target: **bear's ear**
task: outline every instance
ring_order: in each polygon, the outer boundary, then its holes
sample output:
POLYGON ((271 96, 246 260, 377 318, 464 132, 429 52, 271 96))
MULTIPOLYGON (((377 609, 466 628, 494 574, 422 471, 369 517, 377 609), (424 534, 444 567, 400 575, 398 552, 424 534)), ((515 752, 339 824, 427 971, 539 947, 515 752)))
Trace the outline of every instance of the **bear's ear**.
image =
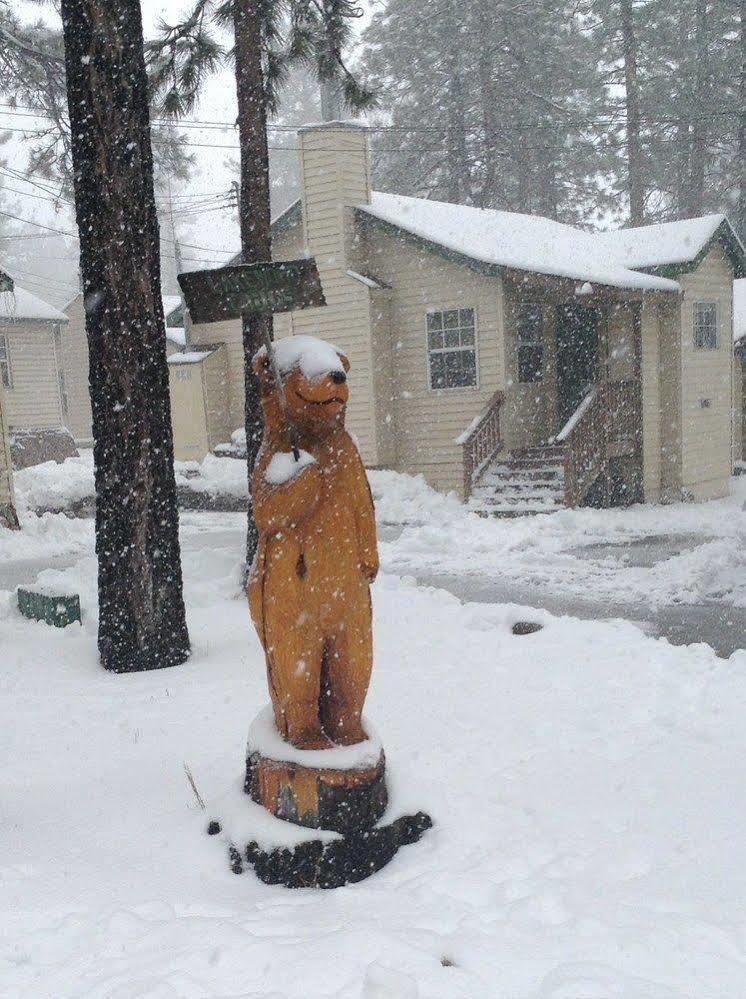
POLYGON ((273 380, 272 373, 266 349, 263 348, 257 352, 252 361, 252 370, 259 380, 262 390, 266 390, 273 380))
POLYGON ((338 353, 339 360, 340 360, 344 368, 345 372, 349 372, 350 368, 350 363, 348 359, 344 354, 338 353))

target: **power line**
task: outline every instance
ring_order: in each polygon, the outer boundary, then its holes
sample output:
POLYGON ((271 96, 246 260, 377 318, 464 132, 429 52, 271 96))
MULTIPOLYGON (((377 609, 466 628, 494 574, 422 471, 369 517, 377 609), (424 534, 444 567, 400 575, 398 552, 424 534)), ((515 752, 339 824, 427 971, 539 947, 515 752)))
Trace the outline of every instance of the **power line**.
MULTIPOLYGON (((34 221, 22 218, 6 212, 0 211, 0 216, 2 216, 16 221, 35 226, 48 231, 77 239, 79 238, 74 233, 48 226, 42 224, 34 221)), ((12 237, 4 237, 7 238, 14 238, 12 237)))

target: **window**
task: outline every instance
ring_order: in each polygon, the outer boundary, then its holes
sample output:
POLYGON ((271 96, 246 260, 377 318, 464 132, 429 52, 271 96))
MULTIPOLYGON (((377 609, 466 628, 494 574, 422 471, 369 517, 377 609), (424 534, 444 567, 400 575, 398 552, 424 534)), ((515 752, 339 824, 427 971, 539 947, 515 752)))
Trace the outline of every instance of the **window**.
POLYGON ((427 313, 427 333, 430 389, 473 387, 477 385, 476 345, 475 328, 475 313, 473 308, 466 308, 427 313))
POLYGON ((0 378, 4 387, 8 388, 12 388, 12 379, 10 365, 10 359, 8 347, 7 337, 5 333, 0 332, 0 378))
POLYGON ((516 320, 517 334, 518 377, 519 383, 528 383, 542 380, 543 374, 543 319, 541 306, 536 303, 520 303, 517 308, 516 320))
POLYGON ((717 349, 718 344, 717 331, 717 306, 715 302, 695 302, 694 307, 694 346, 698 349, 717 349))

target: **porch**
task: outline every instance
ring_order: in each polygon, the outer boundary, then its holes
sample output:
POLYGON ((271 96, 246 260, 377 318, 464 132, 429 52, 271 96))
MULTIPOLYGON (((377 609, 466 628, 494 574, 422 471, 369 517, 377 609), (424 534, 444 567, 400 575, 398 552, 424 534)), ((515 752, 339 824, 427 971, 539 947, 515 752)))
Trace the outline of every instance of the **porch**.
POLYGON ((541 300, 523 294, 505 297, 506 391, 495 396, 462 442, 464 462, 464 494, 483 512, 505 515, 581 506, 623 506, 643 499, 642 297, 581 295, 575 292, 572 298, 541 300))

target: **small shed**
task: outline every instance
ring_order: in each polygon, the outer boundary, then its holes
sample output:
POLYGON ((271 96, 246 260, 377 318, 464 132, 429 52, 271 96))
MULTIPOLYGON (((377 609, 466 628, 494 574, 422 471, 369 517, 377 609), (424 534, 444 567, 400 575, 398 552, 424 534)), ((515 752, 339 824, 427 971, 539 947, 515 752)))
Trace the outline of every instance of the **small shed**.
POLYGON ((175 351, 168 356, 169 378, 175 459, 183 461, 203 459, 215 446, 231 438, 228 404, 228 376, 227 357, 224 343, 207 345, 203 344, 196 348, 175 351))

